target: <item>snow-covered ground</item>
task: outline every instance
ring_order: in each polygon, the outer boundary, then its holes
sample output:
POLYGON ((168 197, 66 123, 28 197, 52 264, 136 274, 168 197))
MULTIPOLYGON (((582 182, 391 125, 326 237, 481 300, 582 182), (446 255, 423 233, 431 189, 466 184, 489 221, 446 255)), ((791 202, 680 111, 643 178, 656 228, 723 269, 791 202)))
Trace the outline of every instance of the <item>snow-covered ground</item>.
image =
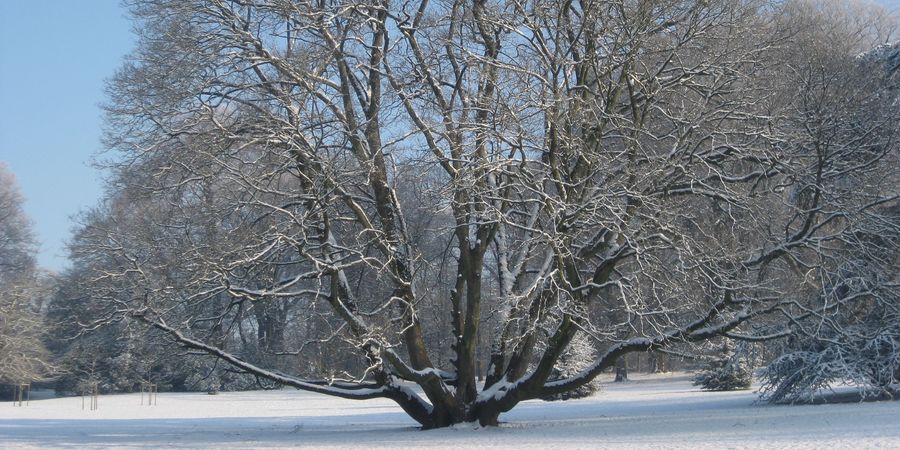
POLYGON ((28 407, 14 407, 9 403, 0 403, 0 448, 140 448, 271 448, 275 447, 360 448, 414 447, 447 448, 900 448, 900 401, 808 406, 754 406, 755 395, 751 391, 715 393, 697 391, 684 375, 643 376, 624 384, 606 384, 602 393, 588 399, 547 403, 539 401, 524 402, 500 419, 505 423, 499 428, 478 429, 468 426, 422 432, 392 402, 377 400, 357 402, 290 390, 225 393, 213 396, 200 393, 159 395, 157 406, 141 406, 140 394, 101 396, 97 411, 82 410, 82 398, 63 398, 32 401, 28 407))

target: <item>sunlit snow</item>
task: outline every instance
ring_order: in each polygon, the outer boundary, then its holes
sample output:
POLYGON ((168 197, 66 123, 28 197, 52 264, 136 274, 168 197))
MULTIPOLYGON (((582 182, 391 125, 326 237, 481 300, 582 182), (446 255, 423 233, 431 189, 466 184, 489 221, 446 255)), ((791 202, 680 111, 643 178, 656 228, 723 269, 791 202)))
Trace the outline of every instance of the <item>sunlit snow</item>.
POLYGON ((98 411, 82 410, 80 397, 33 401, 23 408, 0 402, 0 448, 88 447, 141 448, 270 448, 274 447, 359 448, 429 447, 436 448, 900 448, 900 401, 807 406, 755 406, 756 395, 751 391, 718 393, 698 391, 684 374, 653 376, 633 375, 634 381, 622 384, 605 383, 602 392, 592 398, 565 402, 527 401, 500 418, 504 423, 498 428, 480 429, 472 423, 441 430, 423 431, 397 407, 387 400, 352 401, 292 390, 223 393, 213 396, 202 393, 159 394, 158 406, 140 406, 140 394, 100 396, 98 411))

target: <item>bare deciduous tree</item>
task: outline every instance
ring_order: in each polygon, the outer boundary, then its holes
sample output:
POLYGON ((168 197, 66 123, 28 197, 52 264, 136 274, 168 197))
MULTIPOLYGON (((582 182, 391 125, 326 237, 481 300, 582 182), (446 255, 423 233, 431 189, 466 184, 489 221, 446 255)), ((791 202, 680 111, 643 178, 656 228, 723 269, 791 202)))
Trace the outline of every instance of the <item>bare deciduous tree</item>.
POLYGON ((141 27, 140 46, 110 85, 108 146, 119 151, 107 213, 87 225, 74 255, 92 271, 93 294, 107 301, 110 317, 131 317, 165 332, 185 346, 215 355, 241 370, 288 386, 348 398, 391 398, 427 429, 470 420, 489 426, 519 402, 578 389, 628 353, 682 346, 722 336, 753 340, 788 335, 786 324, 828 315, 836 306, 809 294, 841 257, 844 246, 860 247, 856 220, 897 202, 896 185, 856 192, 846 180, 867 180, 896 158, 896 111, 867 86, 873 75, 852 68, 853 55, 835 52, 821 75, 845 81, 856 103, 837 105, 829 85, 802 84, 778 63, 793 34, 778 20, 783 10, 768 2, 731 0, 354 2, 141 0, 131 5, 141 27), (276 351, 291 354, 325 341, 358 358, 323 380, 285 374, 227 349, 247 325, 268 337, 301 330, 276 351), (588 335, 598 349, 596 359, 576 374, 549 381, 558 360, 577 334, 588 335), (284 312, 288 329, 266 331, 265 319, 244 312, 291 302, 304 308, 284 312), (449 345, 449 361, 434 359, 449 345))
POLYGON ((49 369, 47 352, 42 342, 44 328, 38 300, 41 295, 39 291, 40 283, 34 259, 35 244, 31 231, 31 225, 22 208, 23 201, 14 176, 0 163, 0 383, 29 383, 46 375, 49 369))

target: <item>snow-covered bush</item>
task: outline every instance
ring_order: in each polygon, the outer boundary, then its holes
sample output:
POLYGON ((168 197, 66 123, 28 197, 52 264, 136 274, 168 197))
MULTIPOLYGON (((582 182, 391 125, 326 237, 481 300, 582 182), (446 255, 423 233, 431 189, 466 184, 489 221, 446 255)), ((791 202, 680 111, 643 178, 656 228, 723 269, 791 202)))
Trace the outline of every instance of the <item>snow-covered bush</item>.
MULTIPOLYGON (((587 365, 595 359, 595 350, 589 338, 581 332, 573 340, 571 344, 568 348, 560 357, 550 376, 548 381, 563 379, 571 377, 577 374, 587 365)), ((565 400, 588 397, 598 392, 601 389, 599 381, 596 379, 576 389, 558 394, 541 397, 546 401, 552 401, 565 400)))
POLYGON ((707 367, 696 374, 693 379, 693 384, 709 391, 725 391, 749 389, 752 381, 753 365, 743 344, 739 344, 732 350, 727 344, 723 352, 725 357, 718 358, 710 362, 707 367))
POLYGON ((877 319, 870 317, 871 322, 860 324, 839 330, 834 330, 819 336, 807 337, 796 344, 796 350, 788 352, 777 358, 761 373, 763 381, 761 391, 765 400, 772 402, 801 402, 811 400, 816 393, 839 383, 844 383, 857 386, 862 397, 876 396, 886 392, 892 393, 897 391, 896 383, 900 383, 900 314, 889 314, 877 319))
POLYGON ((700 387, 705 390, 714 391, 725 391, 749 389, 752 379, 752 370, 745 366, 736 365, 732 365, 730 360, 716 361, 707 369, 696 374, 693 380, 693 384, 700 387))

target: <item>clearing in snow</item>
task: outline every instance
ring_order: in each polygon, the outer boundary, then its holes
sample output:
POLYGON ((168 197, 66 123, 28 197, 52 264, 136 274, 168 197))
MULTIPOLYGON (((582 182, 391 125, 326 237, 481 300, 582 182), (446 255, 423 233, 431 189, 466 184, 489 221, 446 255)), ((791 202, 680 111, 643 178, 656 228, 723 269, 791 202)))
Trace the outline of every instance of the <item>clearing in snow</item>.
POLYGON ((82 410, 80 397, 37 400, 22 408, 0 402, 0 445, 4 448, 86 447, 143 448, 268 448, 305 447, 328 448, 386 448, 409 447, 450 448, 796 448, 900 448, 900 401, 800 406, 756 406, 754 391, 720 392, 701 392, 685 374, 663 375, 637 375, 628 383, 604 383, 602 391, 591 398, 561 402, 528 401, 501 417, 501 427, 480 429, 475 425, 460 425, 447 429, 420 431, 416 423, 389 400, 348 401, 295 390, 234 392, 211 396, 204 393, 160 393, 157 406, 141 406, 140 394, 100 396, 98 411, 82 410))

